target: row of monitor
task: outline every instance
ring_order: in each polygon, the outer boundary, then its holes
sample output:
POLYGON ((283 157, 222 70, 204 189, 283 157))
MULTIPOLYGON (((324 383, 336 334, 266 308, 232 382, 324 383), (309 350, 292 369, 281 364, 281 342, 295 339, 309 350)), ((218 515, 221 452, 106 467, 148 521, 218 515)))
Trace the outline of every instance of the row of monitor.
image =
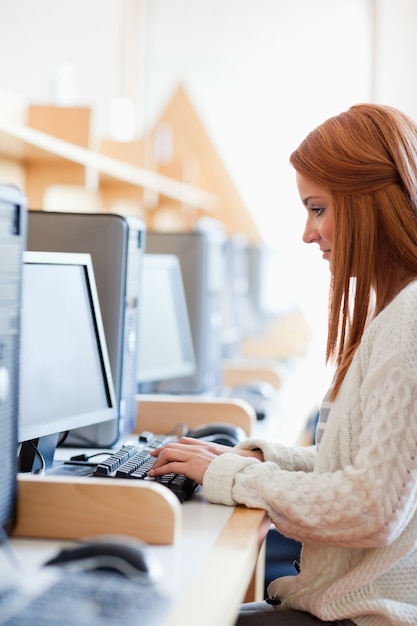
MULTIPOLYGON (((223 234, 210 232, 165 233, 147 232, 142 221, 109 214, 62 213, 27 211, 27 230, 19 232, 22 271, 21 318, 18 356, 19 374, 18 440, 20 449, 20 471, 35 471, 44 463, 51 464, 57 444, 106 448, 117 442, 123 434, 131 432, 135 426, 138 392, 201 393, 217 391, 220 385, 221 359, 239 340, 242 334, 253 330, 249 304, 248 274, 249 254, 243 255, 241 241, 231 242, 223 234), (244 328, 231 308, 240 301, 246 303, 244 328), (243 259, 241 279, 229 263, 238 264, 243 259), (233 324, 224 324, 226 319, 240 327, 240 332, 230 333, 233 324), (235 284, 225 283, 226 276, 233 276, 235 284), (231 254, 232 245, 239 254, 231 254)), ((11 201, 15 211, 24 212, 24 199, 11 201)), ((11 511, 3 513, 0 487, 0 520, 3 526, 11 511)), ((8 200, 0 197, 0 219, 2 206, 8 200)), ((0 368, 0 403, 2 373, 0 368)))

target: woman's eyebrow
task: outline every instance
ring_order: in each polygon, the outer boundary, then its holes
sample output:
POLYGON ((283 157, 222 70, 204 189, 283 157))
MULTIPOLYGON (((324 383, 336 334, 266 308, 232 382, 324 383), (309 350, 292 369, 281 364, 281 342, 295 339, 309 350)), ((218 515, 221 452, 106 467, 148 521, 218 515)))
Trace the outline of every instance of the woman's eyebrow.
POLYGON ((302 201, 305 206, 307 206, 307 204, 313 200, 316 201, 322 201, 322 198, 319 196, 315 196, 311 195, 304 198, 302 201))

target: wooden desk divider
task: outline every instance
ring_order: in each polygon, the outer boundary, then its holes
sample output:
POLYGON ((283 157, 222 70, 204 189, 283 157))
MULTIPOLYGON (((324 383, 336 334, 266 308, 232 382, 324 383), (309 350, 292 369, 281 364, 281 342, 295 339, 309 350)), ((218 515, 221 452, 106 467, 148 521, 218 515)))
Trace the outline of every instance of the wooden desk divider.
POLYGON ((191 428, 207 423, 222 422, 234 425, 243 429, 247 436, 252 435, 256 421, 256 414, 254 409, 246 400, 216 397, 158 394, 138 394, 137 399, 137 412, 135 432, 139 432, 147 430, 157 433, 169 433, 178 423, 184 423, 191 428))
POLYGON ((278 390, 282 384, 282 366, 277 362, 272 361, 269 363, 265 362, 261 365, 253 363, 253 359, 231 359, 227 360, 222 363, 223 386, 228 387, 235 387, 239 385, 243 385, 255 381, 263 381, 271 384, 274 389, 278 390))
POLYGON ((17 524, 14 531, 14 536, 56 539, 78 539, 101 534, 118 534, 136 537, 148 543, 166 545, 173 544, 178 537, 181 520, 181 505, 176 496, 165 487, 148 481, 132 481, 123 479, 56 476, 42 476, 30 474, 18 474, 18 493, 17 524))
MULTIPOLYGON (((179 532, 181 520, 181 505, 176 496, 165 487, 148 481, 135 481, 121 479, 18 474, 18 513, 14 536, 56 539, 79 539, 100 534, 118 534, 134 536, 152 544, 166 545, 175 543, 179 532)), ((142 394, 137 396, 137 415, 136 432, 147 430, 157 433, 168 433, 179 423, 186 423, 189 428, 209 422, 225 422, 241 427, 249 437, 253 431, 256 415, 253 407, 243 400, 213 397, 142 394)))

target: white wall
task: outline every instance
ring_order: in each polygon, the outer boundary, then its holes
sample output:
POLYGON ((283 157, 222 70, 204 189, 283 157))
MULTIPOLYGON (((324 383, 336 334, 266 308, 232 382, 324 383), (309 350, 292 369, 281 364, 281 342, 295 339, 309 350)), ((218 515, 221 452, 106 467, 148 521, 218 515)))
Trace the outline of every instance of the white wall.
POLYGON ((183 82, 249 209, 253 212, 266 239, 281 250, 284 263, 298 299, 318 337, 323 340, 326 329, 328 270, 317 251, 301 243, 304 213, 296 193, 293 173, 288 164, 289 154, 312 127, 356 102, 382 98, 399 106, 414 98, 413 63, 403 64, 408 55, 416 57, 416 0, 293 0, 70 0, 0 0, 0 111, 5 92, 12 92, 33 103, 51 103, 54 70, 60 63, 71 62, 77 79, 77 104, 92 105, 101 136, 107 134, 109 105, 113 97, 129 95, 134 99, 140 127, 148 125, 156 118, 178 82, 183 82), (373 38, 372 9, 377 14, 375 42, 373 38))
MULTIPOLYGON (((371 25, 368 0, 174 0, 149 0, 147 11, 147 73, 145 83, 145 117, 148 121, 160 110, 179 81, 183 82, 248 206, 256 218, 266 240, 280 249, 288 278, 310 323, 322 340, 326 332, 328 276, 328 267, 319 254, 301 241, 305 215, 296 191, 293 172, 288 163, 289 155, 306 133, 323 120, 357 102, 369 100, 371 93, 371 25)), ((277 287, 287 289, 289 284, 277 287)))
POLYGON ((417 57, 417 2, 413 0, 373 0, 375 7, 375 28, 373 97, 376 102, 385 103, 399 108, 417 120, 417 91, 415 81, 415 72, 417 57))
MULTIPOLYGON (((92 106, 97 114, 106 112, 110 99, 121 94, 121 67, 123 51, 124 0, 26 0, 0 0, 0 91, 16 94, 32 104, 52 104, 55 70, 62 64, 71 64, 75 71, 76 104, 92 106)), ((96 121, 98 126, 105 123, 105 119, 96 121)))

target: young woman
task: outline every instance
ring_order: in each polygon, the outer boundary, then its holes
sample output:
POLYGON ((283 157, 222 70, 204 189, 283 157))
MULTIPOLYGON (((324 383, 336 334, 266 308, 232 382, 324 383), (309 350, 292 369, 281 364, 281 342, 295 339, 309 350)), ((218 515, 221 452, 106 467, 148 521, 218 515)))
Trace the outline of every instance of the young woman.
POLYGON ((320 412, 315 447, 289 447, 258 439, 249 439, 232 450, 187 439, 159 450, 155 473, 182 472, 201 483, 206 499, 229 505, 241 504, 265 509, 280 532, 303 543, 299 575, 277 579, 269 585, 270 602, 244 605, 237 621, 239 626, 332 624, 366 626, 417 625, 417 125, 400 111, 387 106, 361 104, 330 119, 311 132, 291 156, 301 200, 307 212, 304 242, 317 244, 331 270, 327 355, 335 364, 335 378, 320 412))

